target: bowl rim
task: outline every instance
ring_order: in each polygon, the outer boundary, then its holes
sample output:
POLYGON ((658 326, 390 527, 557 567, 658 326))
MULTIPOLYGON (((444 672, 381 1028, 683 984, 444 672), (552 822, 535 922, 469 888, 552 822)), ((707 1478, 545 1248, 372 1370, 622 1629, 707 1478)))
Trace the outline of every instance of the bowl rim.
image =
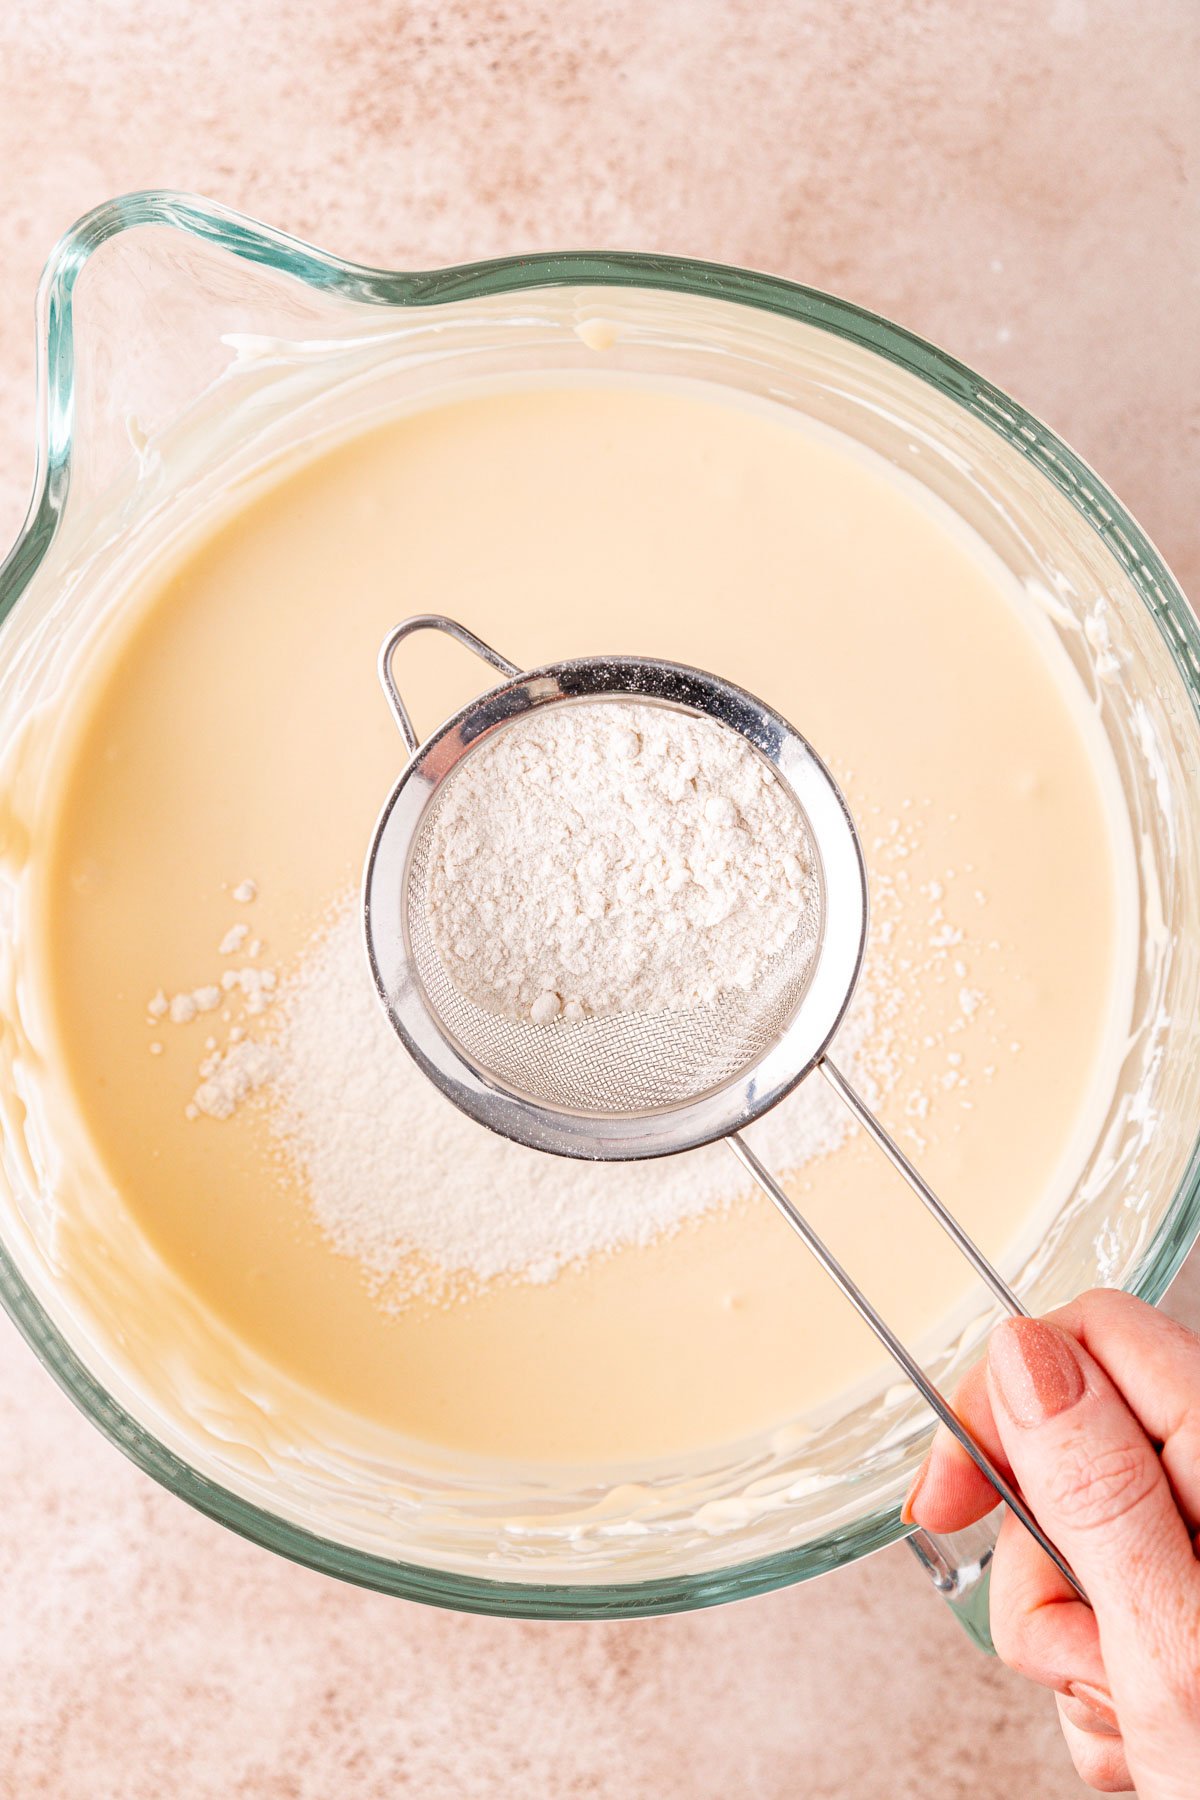
MULTIPOLYGON (((0 628, 51 549, 67 503, 74 443, 75 371, 73 309, 75 283, 97 249, 124 232, 147 226, 169 227, 247 261, 293 277, 315 290, 371 306, 406 310, 554 287, 636 288, 705 297, 793 319, 866 349, 908 371, 994 431, 1048 479, 1100 537, 1128 576, 1167 645, 1195 712, 1200 718, 1200 626, 1161 555, 1127 510, 1081 458, 1006 393, 930 342, 862 307, 784 278, 732 266, 656 254, 577 251, 513 256, 420 271, 392 271, 346 261, 211 200, 168 190, 144 190, 114 199, 84 214, 61 238, 48 259, 37 295, 37 431, 33 491, 23 525, 0 569, 0 628)), ((539 1583, 485 1578, 404 1562, 349 1547, 284 1520, 201 1475, 151 1434, 94 1379, 26 1284, 4 1245, 0 1243, 0 1301, 43 1365, 82 1412, 138 1467, 197 1510, 246 1538, 301 1565, 381 1592, 458 1611, 541 1619, 614 1619, 697 1609, 769 1591, 837 1568, 911 1533, 896 1509, 881 1507, 842 1529, 765 1557, 695 1574, 633 1582, 539 1583)), ((1151 1303, 1161 1299, 1200 1230, 1200 1132, 1163 1223, 1129 1275, 1126 1289, 1151 1303)))

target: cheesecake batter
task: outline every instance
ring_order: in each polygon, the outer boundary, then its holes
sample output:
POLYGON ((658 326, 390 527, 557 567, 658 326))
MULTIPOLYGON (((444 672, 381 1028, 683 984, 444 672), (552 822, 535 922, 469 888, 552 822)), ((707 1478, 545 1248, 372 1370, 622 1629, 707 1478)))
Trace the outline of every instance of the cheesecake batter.
MULTIPOLYGON (((418 610, 448 611, 523 666, 608 650, 683 660, 739 681, 791 718, 832 766, 858 819, 871 876, 873 949, 852 1048, 888 1122, 986 1251, 1011 1273, 1076 1175, 1110 1096, 1129 995, 1128 849, 1101 738, 1040 620, 982 546, 889 467, 769 406, 611 381, 485 392, 391 421, 294 469, 145 581, 94 653, 60 749, 38 942, 29 947, 73 1109, 128 1214, 225 1333, 346 1414, 449 1450, 533 1461, 621 1465, 729 1443, 829 1411, 880 1373, 879 1348, 724 1151, 616 1172, 608 1231, 586 1171, 475 1135, 468 1144, 431 1130, 438 1095, 387 1097, 400 1045, 330 1032, 327 1075, 315 979, 349 917, 374 818, 403 761, 403 746, 376 683, 376 649, 395 619, 418 610), (539 1255, 472 1261, 479 1218, 516 1195, 538 1201, 539 1255), (555 1207, 587 1204, 593 1236, 556 1225, 555 1207)), ((935 1345, 972 1291, 971 1275, 868 1142, 812 1118, 763 1124, 816 1226, 910 1343, 935 1345)), ((456 646, 417 639, 404 647, 406 695, 426 731, 490 678, 456 646)))

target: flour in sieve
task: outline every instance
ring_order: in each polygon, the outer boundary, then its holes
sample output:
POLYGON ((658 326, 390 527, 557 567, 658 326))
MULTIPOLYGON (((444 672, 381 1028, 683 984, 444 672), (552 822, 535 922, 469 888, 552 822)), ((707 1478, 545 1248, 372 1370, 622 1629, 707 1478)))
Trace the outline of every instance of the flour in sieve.
MULTIPOLYGON (((433 1087, 396 1040, 366 973, 358 897, 350 895, 280 995, 275 1020, 273 1077, 266 1090, 271 1130, 308 1195, 316 1223, 334 1250, 357 1259, 385 1303, 401 1304, 426 1282, 419 1269, 431 1267, 451 1278, 434 1280, 439 1291, 466 1291, 502 1276, 542 1282, 589 1257, 652 1242, 695 1216, 731 1204, 746 1188, 745 1178, 723 1145, 649 1163, 589 1164, 543 1155, 505 1141, 465 1117, 433 1087)), ((809 1082, 751 1130, 751 1140, 774 1168, 789 1169, 835 1149, 851 1131, 846 1113, 823 1083, 809 1082)), ((839 1034, 839 1054, 870 1093, 876 1089, 860 1055, 870 1021, 862 1006, 839 1034)))
POLYGON ((646 703, 606 700, 555 706, 519 720, 469 756, 451 780, 429 827, 427 901, 430 934, 451 979, 464 996, 490 1012, 538 1023, 632 1011, 656 1013, 710 1005, 732 991, 751 991, 784 950, 817 937, 818 900, 809 836, 791 795, 751 744, 731 728, 646 703))

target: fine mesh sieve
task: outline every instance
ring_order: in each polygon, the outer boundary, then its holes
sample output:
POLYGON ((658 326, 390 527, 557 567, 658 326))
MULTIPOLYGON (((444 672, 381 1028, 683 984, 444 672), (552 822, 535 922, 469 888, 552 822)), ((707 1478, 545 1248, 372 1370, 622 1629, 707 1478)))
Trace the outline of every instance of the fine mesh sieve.
POLYGON ((425 613, 405 620, 388 636, 380 655, 380 676, 411 756, 378 821, 364 876, 364 924, 370 967, 391 1023, 421 1068, 459 1108, 483 1125, 531 1148, 591 1160, 633 1160, 674 1154, 723 1138, 931 1406, 1082 1598, 1082 1589, 1023 1501, 739 1133, 816 1070, 824 1077, 1010 1314, 1023 1315, 1024 1307, 881 1125, 827 1053, 856 986, 865 947, 868 911, 866 874, 856 829, 840 789, 810 745, 779 714, 736 685, 684 665, 625 657, 578 659, 523 673, 456 621, 425 613), (707 1006, 536 1023, 491 1011, 463 993, 441 957, 429 919, 429 856, 442 808, 457 782, 470 779, 472 762, 510 728, 542 709, 598 702, 620 706, 633 701, 674 710, 717 730, 737 732, 765 760, 794 806, 796 829, 815 880, 814 904, 750 988, 726 992, 707 1006), (420 744, 393 675, 394 652, 409 634, 428 629, 446 633, 506 677, 420 744))

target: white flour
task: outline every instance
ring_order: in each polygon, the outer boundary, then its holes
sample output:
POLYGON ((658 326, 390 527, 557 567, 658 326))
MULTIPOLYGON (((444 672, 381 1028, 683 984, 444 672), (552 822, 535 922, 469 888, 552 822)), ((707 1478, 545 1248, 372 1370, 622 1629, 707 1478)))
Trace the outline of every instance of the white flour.
POLYGON ((802 927, 815 939, 818 903, 807 834, 793 801, 765 761, 741 735, 726 727, 645 703, 596 701, 554 707, 513 724, 469 758, 452 780, 431 828, 427 891, 431 935, 452 980, 466 996, 488 1011, 539 1022, 631 1011, 660 1012, 710 1004, 732 990, 749 991, 802 927))
POLYGON ((273 1045, 246 1038, 231 1041, 227 1049, 211 1051, 199 1065, 200 1082, 195 1091, 191 1105, 193 1115, 202 1115, 218 1120, 228 1119, 249 1095, 278 1072, 280 1056, 273 1045))
MULTIPOLYGON (((268 1119, 280 1146, 308 1193, 316 1221, 334 1250, 359 1259, 384 1302, 398 1304, 423 1287, 446 1291, 442 1270, 462 1289, 505 1275, 547 1282, 564 1266, 629 1245, 645 1245, 691 1218, 736 1200, 747 1188, 746 1178, 723 1145, 640 1165, 585 1164, 517 1147, 466 1118, 430 1084, 400 1045, 376 998, 365 966, 358 898, 353 896, 307 953, 298 976, 281 990, 268 1119)), ((788 1169, 835 1149, 850 1132, 846 1113, 823 1082, 809 1081, 751 1131, 751 1140, 773 1168, 788 1169)), ((861 1008, 838 1034, 840 1059, 871 1094, 876 1090, 858 1055, 870 1020, 861 1008)))

